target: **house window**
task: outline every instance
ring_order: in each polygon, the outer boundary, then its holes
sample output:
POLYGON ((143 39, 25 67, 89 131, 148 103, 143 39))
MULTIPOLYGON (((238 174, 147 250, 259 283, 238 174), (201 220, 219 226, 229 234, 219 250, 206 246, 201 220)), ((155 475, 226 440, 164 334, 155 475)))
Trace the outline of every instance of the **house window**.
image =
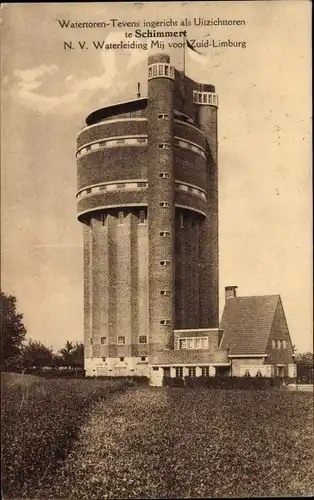
POLYGON ((124 222, 124 213, 125 212, 122 211, 118 212, 118 222, 119 224, 123 224, 124 222))
POLYGON ((147 186, 147 183, 145 182, 138 182, 137 185, 137 187, 144 188, 148 187, 147 186))
POLYGON ((125 343, 125 336, 118 336, 117 339, 117 344, 120 345, 124 345, 125 343))
POLYGON ((168 208, 170 206, 169 202, 161 202, 160 201, 159 206, 163 208, 168 208))
POLYGON ((160 295, 165 296, 169 296, 171 295, 171 291, 169 290, 161 290, 160 293, 160 295))
POLYGON ((158 117, 158 119, 169 120, 169 115, 167 114, 159 114, 158 117))
POLYGON ((186 349, 187 343, 186 339, 179 339, 179 349, 186 349))
POLYGON ((175 370, 176 378, 182 378, 183 376, 183 367, 176 367, 175 370))
POLYGON ((147 335, 140 335, 139 338, 139 344, 147 344, 147 335))
POLYGON ((90 339, 90 344, 93 345, 93 338, 90 339))
POLYGON ((209 338, 205 337, 200 339, 201 341, 201 349, 208 349, 208 339, 209 338))
POLYGON ((196 377, 196 367, 188 367, 188 376, 191 377, 196 377))
POLYGON ((120 361, 123 362, 125 358, 124 357, 120 357, 120 361))
POLYGON ((170 173, 168 172, 161 172, 159 175, 160 178, 170 178, 170 173))
POLYGON ((171 263, 170 260, 162 260, 164 261, 160 261, 160 265, 164 267, 169 267, 171 263))
POLYGON ((153 367, 153 371, 159 371, 159 367, 153 367))
POLYGON ((171 233, 168 231, 161 231, 160 233, 159 231, 159 236, 162 237, 170 237, 171 233))
POLYGON ((147 357, 146 356, 142 356, 141 359, 142 363, 143 362, 147 361, 147 357))
POLYGON ((106 214, 104 213, 102 213, 100 217, 100 220, 103 226, 105 225, 106 218, 106 214))
POLYGON ((168 143, 162 143, 157 146, 161 149, 170 149, 171 147, 172 146, 168 143))
POLYGON ((202 376, 209 376, 209 367, 207 366, 203 367, 202 368, 202 376))
POLYGON ((186 345, 187 349, 193 349, 194 339, 192 338, 188 338, 186 341, 186 345))
POLYGON ((104 336, 100 337, 100 342, 101 344, 105 344, 106 342, 106 337, 102 337, 104 336))
POLYGON ((169 325, 171 324, 171 320, 167 319, 163 319, 165 320, 161 320, 160 323, 160 324, 164 326, 169 325))
POLYGON ((194 348, 196 349, 200 349, 201 347, 201 341, 200 343, 201 339, 199 338, 195 338, 194 341, 194 348))

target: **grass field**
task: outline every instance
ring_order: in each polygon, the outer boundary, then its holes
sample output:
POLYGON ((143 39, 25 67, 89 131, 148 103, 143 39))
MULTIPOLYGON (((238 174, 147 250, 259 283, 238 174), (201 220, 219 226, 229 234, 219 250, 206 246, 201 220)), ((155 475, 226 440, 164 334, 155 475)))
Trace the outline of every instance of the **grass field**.
POLYGON ((2 491, 5 498, 20 498, 24 496, 32 497, 35 489, 40 489, 42 484, 49 484, 70 450, 82 423, 97 401, 105 401, 114 393, 120 393, 130 384, 129 382, 82 379, 73 380, 55 379, 46 380, 37 376, 9 373, 1 373, 2 400, 1 411, 1 427, 2 491))
MULTIPOLYGON (((109 498, 132 498, 259 497, 310 496, 314 491, 313 458, 313 422, 312 395, 305 393, 273 391, 230 391, 197 389, 130 387, 124 392, 115 392, 113 383, 102 382, 100 400, 97 381, 84 381, 81 387, 71 391, 63 386, 71 381, 52 380, 48 383, 56 384, 55 391, 61 391, 60 398, 67 402, 74 399, 75 403, 67 404, 67 411, 57 418, 58 412, 51 412, 49 402, 36 413, 32 402, 32 423, 28 412, 13 416, 24 429, 27 439, 23 441, 23 446, 27 445, 29 463, 38 463, 34 454, 34 443, 39 446, 37 439, 31 436, 35 429, 38 436, 43 420, 47 422, 40 434, 40 444, 44 444, 45 432, 49 434, 52 428, 57 432, 58 425, 48 425, 52 414, 62 428, 67 414, 80 416, 78 408, 84 413, 85 418, 79 418, 80 430, 74 438, 74 445, 59 457, 59 468, 48 466, 48 472, 43 471, 41 480, 36 482, 28 475, 31 466, 25 471, 23 487, 19 477, 19 493, 30 498, 102 499, 109 498), (90 390, 96 396, 91 398, 92 406, 86 405, 86 393, 90 390), (22 422, 27 417, 28 425, 22 422)), ((5 498, 17 498, 16 476, 6 474, 5 498)), ((13 468, 21 464, 21 452, 16 441, 15 454, 10 452, 13 468)), ((51 454, 51 463, 57 459, 51 454)), ((50 451, 50 443, 44 445, 50 451)))

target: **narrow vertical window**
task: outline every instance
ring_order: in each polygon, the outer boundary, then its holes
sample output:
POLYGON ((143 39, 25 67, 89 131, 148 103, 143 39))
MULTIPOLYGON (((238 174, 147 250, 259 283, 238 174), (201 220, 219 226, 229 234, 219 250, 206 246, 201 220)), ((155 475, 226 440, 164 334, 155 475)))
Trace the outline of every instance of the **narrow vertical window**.
POLYGON ((183 214, 180 214, 180 228, 184 228, 184 218, 183 214))
POLYGON ((124 222, 124 213, 123 211, 119 211, 118 214, 118 222, 119 224, 123 224, 124 222))
POLYGON ((144 210, 140 210, 139 215, 139 224, 145 224, 146 222, 146 215, 144 210))

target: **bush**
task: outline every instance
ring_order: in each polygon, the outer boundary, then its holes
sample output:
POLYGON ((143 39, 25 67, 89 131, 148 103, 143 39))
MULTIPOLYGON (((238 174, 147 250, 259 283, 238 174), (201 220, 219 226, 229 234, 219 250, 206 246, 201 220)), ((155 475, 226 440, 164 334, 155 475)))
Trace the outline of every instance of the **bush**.
POLYGON ((218 377, 220 376, 211 377, 207 376, 191 377, 187 376, 183 378, 178 378, 164 377, 163 382, 163 386, 176 387, 202 387, 214 389, 237 390, 262 390, 281 387, 283 381, 281 378, 251 377, 218 377))
POLYGON ((185 386, 184 379, 179 377, 173 377, 175 378, 169 377, 163 377, 163 386, 172 387, 183 387, 185 386))

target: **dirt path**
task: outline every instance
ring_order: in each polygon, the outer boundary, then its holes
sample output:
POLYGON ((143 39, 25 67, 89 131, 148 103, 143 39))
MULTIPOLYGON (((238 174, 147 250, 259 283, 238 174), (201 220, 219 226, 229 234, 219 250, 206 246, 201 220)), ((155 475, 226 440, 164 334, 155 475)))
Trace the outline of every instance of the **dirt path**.
POLYGON ((158 464, 164 449, 169 446, 169 442, 155 442, 153 430, 162 425, 163 413, 168 409, 168 399, 166 391, 149 388, 132 389, 121 395, 115 396, 108 401, 99 402, 91 412, 91 416, 82 428, 76 444, 55 481, 53 488, 40 494, 46 498, 88 499, 123 498, 158 498, 162 492, 167 491, 167 483, 172 482, 171 478, 164 474, 157 475, 158 464))

